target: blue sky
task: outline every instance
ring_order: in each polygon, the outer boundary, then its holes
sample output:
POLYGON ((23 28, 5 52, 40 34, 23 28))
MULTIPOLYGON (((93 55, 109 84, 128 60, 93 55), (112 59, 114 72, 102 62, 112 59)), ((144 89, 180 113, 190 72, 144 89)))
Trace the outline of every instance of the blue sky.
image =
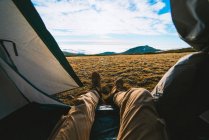
POLYGON ((188 47, 188 45, 179 39, 178 35, 172 22, 170 14, 170 9, 169 0, 32 0, 32 1, 42 18, 48 29, 55 38, 62 50, 74 52, 86 53, 93 54, 108 51, 121 52, 133 47, 144 45, 149 45, 158 49, 166 50, 171 49, 188 47))

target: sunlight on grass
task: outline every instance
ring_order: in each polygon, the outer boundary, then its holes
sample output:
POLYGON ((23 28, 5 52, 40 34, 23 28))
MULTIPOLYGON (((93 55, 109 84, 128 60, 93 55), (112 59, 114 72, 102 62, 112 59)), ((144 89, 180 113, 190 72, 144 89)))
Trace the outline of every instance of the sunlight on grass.
POLYGON ((74 57, 68 57, 67 59, 85 86, 85 87, 77 89, 64 93, 57 95, 57 97, 65 103, 70 104, 72 98, 76 97, 88 91, 91 85, 91 81, 90 77, 92 72, 96 71, 100 73, 102 78, 102 85, 108 84, 112 84, 114 80, 118 77, 122 77, 125 81, 128 88, 133 87, 142 87, 152 91, 155 86, 168 69, 175 64, 177 60, 188 53, 170 53, 168 54, 163 54, 141 55, 127 55, 105 56, 96 56, 74 57))

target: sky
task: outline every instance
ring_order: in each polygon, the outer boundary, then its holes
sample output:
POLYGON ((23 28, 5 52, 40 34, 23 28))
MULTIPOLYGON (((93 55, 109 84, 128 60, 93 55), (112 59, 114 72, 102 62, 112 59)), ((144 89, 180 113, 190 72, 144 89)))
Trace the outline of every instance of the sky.
POLYGON ((182 48, 188 47, 188 45, 181 40, 178 35, 172 22, 170 11, 170 5, 169 0, 31 0, 39 13, 47 28, 54 37, 62 50, 77 53, 94 54, 104 52, 122 52, 126 50, 137 46, 146 45, 163 50, 182 48))

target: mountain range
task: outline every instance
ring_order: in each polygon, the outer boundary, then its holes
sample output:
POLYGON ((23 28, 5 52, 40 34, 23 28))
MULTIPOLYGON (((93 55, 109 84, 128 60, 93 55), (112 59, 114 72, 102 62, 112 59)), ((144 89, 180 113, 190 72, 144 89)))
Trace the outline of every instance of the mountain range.
MULTIPOLYGON (((145 46, 139 46, 132 48, 120 53, 112 52, 105 52, 98 54, 94 54, 97 55, 103 55, 101 56, 110 55, 120 55, 118 54, 127 55, 142 54, 160 53, 173 53, 178 52, 176 53, 183 52, 190 52, 195 51, 194 49, 190 48, 177 49, 173 50, 165 50, 167 51, 157 49, 147 45, 143 45, 145 46)), ((70 52, 65 50, 64 52, 63 50, 64 55, 67 56, 82 56, 87 55, 89 54, 70 52)))
POLYGON ((151 53, 155 53, 159 51, 162 51, 157 49, 156 49, 147 45, 143 46, 139 46, 132 48, 120 53, 110 52, 104 52, 97 55, 108 55, 123 54, 127 55, 138 54, 142 54, 151 53))

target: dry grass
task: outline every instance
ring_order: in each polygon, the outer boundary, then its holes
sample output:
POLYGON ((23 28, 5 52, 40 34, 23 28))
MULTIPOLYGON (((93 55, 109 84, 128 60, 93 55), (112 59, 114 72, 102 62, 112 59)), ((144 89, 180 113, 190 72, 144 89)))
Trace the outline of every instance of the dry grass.
POLYGON ((128 55, 106 56, 96 56, 74 57, 68 57, 67 59, 85 86, 85 87, 77 89, 64 93, 57 95, 59 99, 68 104, 70 104, 73 97, 76 97, 86 92, 90 87, 91 83, 90 77, 92 72, 96 71, 101 74, 102 80, 103 85, 112 83, 117 77, 121 77, 125 79, 126 85, 128 87, 142 87, 152 91, 152 90, 167 70, 177 62, 177 60, 188 53, 171 53, 169 54, 162 54, 140 55, 128 55))

